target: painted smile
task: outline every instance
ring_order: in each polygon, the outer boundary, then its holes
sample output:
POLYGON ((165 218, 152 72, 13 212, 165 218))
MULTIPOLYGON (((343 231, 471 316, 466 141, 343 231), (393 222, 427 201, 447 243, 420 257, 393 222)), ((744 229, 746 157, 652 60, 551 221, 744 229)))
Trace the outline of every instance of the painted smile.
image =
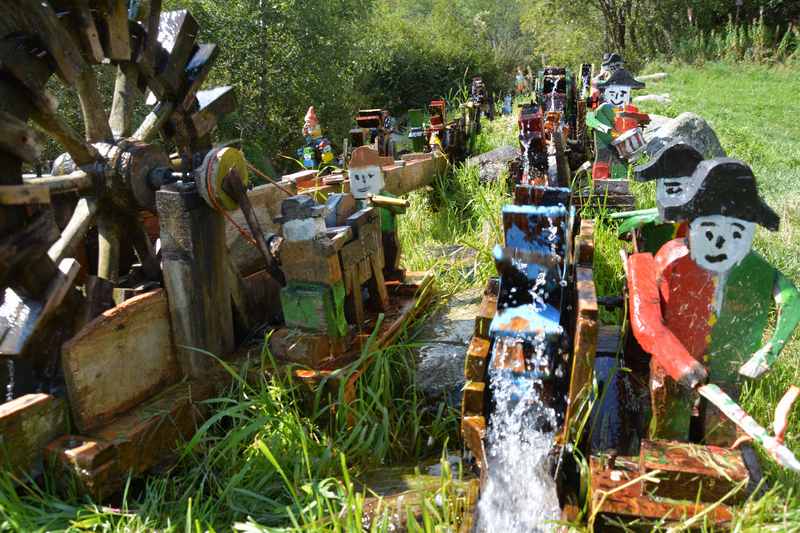
POLYGON ((358 192, 362 193, 369 192, 369 187, 367 187, 363 188, 357 189, 357 193, 358 192))
POLYGON ((717 255, 706 255, 705 258, 709 263, 717 263, 725 261, 728 257, 727 254, 721 254, 717 255))

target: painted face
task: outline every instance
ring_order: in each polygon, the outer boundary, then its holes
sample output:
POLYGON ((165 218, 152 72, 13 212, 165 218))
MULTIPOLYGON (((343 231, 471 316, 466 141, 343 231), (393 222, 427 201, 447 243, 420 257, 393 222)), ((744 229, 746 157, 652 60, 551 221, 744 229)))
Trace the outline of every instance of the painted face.
POLYGON ((709 271, 720 273, 727 272, 744 259, 751 250, 756 224, 736 218, 721 216, 720 214, 695 218, 690 224, 689 240, 692 259, 702 268, 709 271))
POLYGON ((350 168, 349 173, 351 192, 356 199, 365 199, 372 195, 380 194, 384 187, 384 178, 383 173, 380 167, 375 165, 357 168, 350 168))
POLYGON ((621 107, 630 103, 631 97, 631 86, 609 85, 603 91, 603 101, 609 103, 615 107, 621 107))
POLYGON ((607 65, 606 70, 610 73, 612 73, 622 68, 623 64, 620 62, 614 62, 616 63, 611 63, 607 65))
POLYGON ((656 180, 656 200, 662 219, 664 219, 664 208, 669 207, 679 206, 684 204, 691 200, 699 188, 701 180, 690 176, 684 176, 680 177, 669 177, 656 180))

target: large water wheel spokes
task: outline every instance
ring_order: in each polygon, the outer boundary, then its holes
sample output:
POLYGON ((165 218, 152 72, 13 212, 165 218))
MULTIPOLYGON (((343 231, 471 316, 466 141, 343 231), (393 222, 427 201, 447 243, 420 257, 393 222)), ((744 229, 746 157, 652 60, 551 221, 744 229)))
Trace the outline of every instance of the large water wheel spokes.
POLYGON ((210 134, 221 115, 235 109, 234 92, 228 87, 199 91, 216 57, 216 44, 197 44, 198 24, 187 11, 162 12, 160 0, 129 2, 122 0, 0 0, 0 105, 0 186, 20 191, 41 191, 38 204, 0 201, 0 236, 0 266, 0 285, 6 291, 0 307, 0 356, 21 356, 50 313, 72 292, 79 268, 74 259, 92 227, 97 229, 96 260, 79 266, 93 275, 83 292, 89 299, 87 319, 111 305, 110 291, 132 273, 119 259, 133 250, 138 260, 137 280, 159 280, 161 267, 141 218, 141 211, 155 212, 155 192, 160 186, 193 171, 211 147, 210 134), (60 83, 76 91, 80 104, 82 125, 73 128, 45 87, 54 72, 60 83), (57 142, 67 152, 56 160, 50 175, 23 174, 23 164, 37 165, 41 133, 57 142), (46 196, 57 202, 69 197, 71 216, 59 232, 46 196), (113 97, 109 111, 104 105, 103 88, 96 73, 104 69, 114 69, 113 97), (174 147, 180 157, 169 159, 167 147, 174 147), (10 305, 9 294, 17 299, 10 305), (28 325, 20 326, 21 316, 28 325))

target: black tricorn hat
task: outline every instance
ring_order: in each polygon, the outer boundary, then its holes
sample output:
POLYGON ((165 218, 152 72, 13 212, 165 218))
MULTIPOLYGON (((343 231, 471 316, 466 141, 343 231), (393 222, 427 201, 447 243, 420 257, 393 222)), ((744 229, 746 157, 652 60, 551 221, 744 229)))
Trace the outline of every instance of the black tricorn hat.
POLYGON ((664 217, 669 220, 691 220, 702 216, 721 215, 756 223, 774 232, 779 229, 780 217, 759 197, 755 178, 749 166, 742 162, 731 158, 716 158, 702 161, 695 170, 694 176, 703 181, 700 188, 692 199, 683 205, 665 208, 664 217))
POLYGON ((281 216, 275 218, 274 223, 283 224, 292 220, 300 220, 315 217, 321 217, 325 215, 327 206, 316 204, 311 197, 303 195, 296 195, 283 200, 281 204, 281 216))
POLYGON ((645 83, 642 82, 635 79, 628 70, 621 68, 612 73, 610 77, 597 83, 597 88, 604 88, 611 85, 629 86, 634 89, 640 89, 645 87, 645 83))
POLYGON ((648 163, 634 167, 636 181, 647 181, 665 178, 691 176, 703 158, 702 154, 690 145, 680 141, 673 141, 660 149, 651 159, 648 163))
POLYGON ((620 54, 615 52, 613 53, 606 53, 603 55, 602 66, 607 66, 611 64, 618 63, 624 63, 623 59, 620 54))

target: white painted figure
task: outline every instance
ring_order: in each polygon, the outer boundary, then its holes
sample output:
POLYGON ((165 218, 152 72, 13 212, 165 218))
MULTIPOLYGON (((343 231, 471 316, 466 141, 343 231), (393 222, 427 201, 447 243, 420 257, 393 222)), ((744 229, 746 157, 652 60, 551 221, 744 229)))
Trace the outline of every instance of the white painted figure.
POLYGON ((698 266, 706 270, 718 273, 725 273, 741 262, 751 251, 756 224, 741 219, 719 215, 710 215, 695 218, 690 222, 689 231, 689 246, 692 258, 698 266))
POLYGON ((631 100, 631 92, 632 88, 630 86, 616 85, 609 85, 604 88, 602 97, 604 102, 610 104, 615 107, 620 108, 630 104, 631 100))
POLYGON ((351 165, 349 172, 350 184, 351 192, 355 198, 361 200, 369 198, 372 195, 379 195, 385 186, 384 176, 381 167, 377 165, 371 165, 355 168, 351 165))

